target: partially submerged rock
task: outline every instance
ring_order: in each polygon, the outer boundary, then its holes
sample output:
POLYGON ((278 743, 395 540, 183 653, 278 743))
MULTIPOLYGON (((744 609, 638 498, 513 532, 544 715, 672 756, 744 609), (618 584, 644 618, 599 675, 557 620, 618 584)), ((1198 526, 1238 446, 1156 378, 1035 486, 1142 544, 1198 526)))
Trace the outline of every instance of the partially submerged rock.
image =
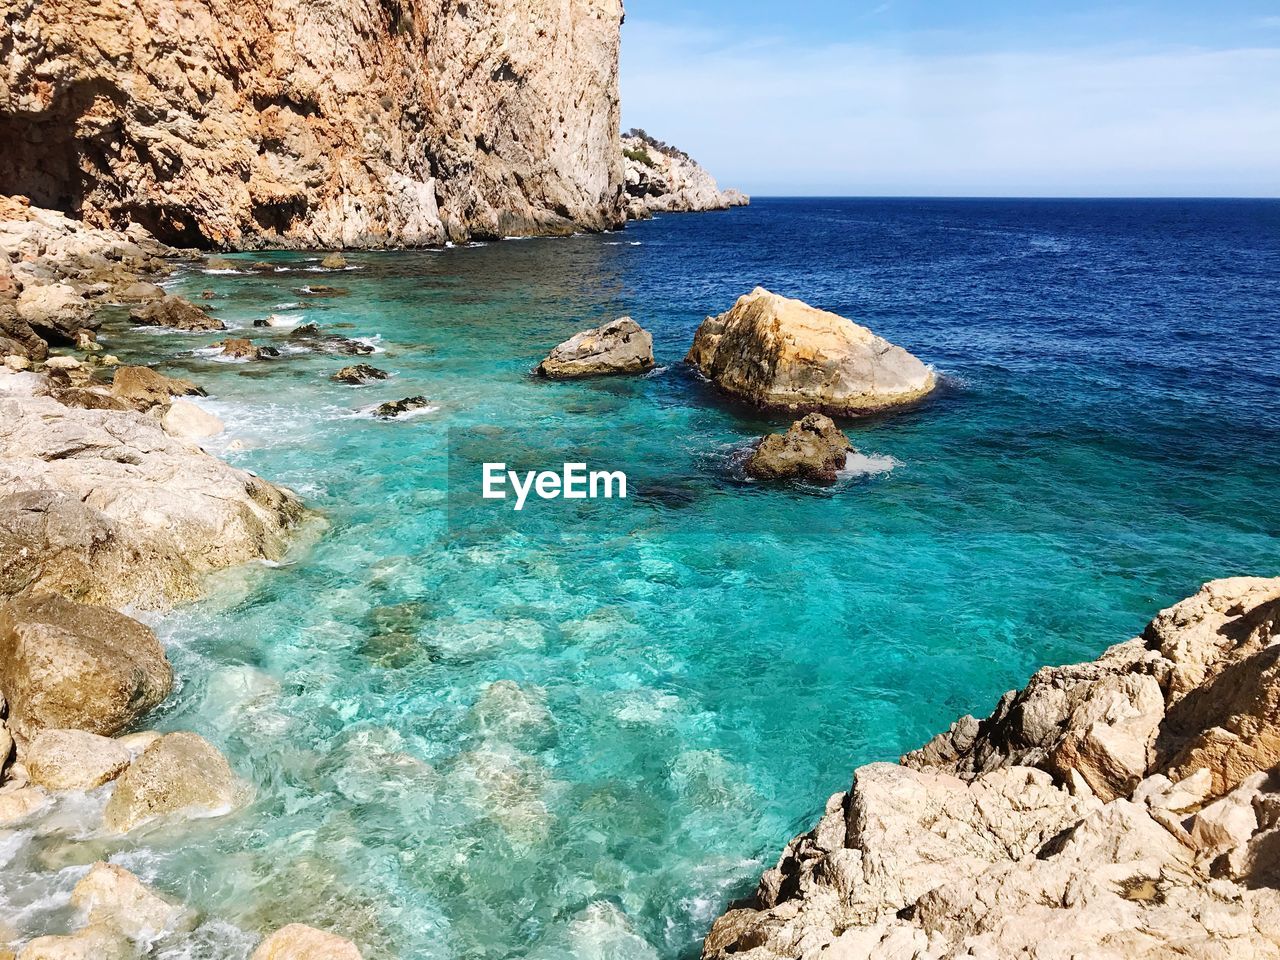
POLYGON ((91 790, 115 779, 130 763, 131 755, 127 747, 113 739, 78 729, 44 729, 35 735, 23 753, 23 758, 31 783, 52 790, 91 790))
POLYGON ((763 408, 853 415, 906 404, 932 392, 937 381, 932 371, 913 355, 838 315, 757 288, 751 294, 741 297, 730 311, 702 322, 686 360, 726 393, 763 408))
POLYGON ((141 412, 157 406, 167 406, 173 397, 188 396, 204 396, 205 392, 195 384, 184 379, 168 377, 148 367, 123 365, 115 369, 111 390, 112 395, 141 412))
POLYGON ((388 379, 389 374, 385 371, 368 364, 361 363, 344 367, 332 375, 331 379, 336 382, 355 385, 388 379))
POLYGON ((290 924, 267 937, 254 952, 250 960, 361 960, 361 954, 355 944, 344 938, 300 924, 290 924))
POLYGON ((812 413, 793 423, 785 434, 770 434, 765 436, 744 465, 748 475, 761 479, 783 479, 796 477, 817 482, 834 482, 840 470, 845 467, 848 454, 855 448, 831 419, 821 414, 812 413))
POLYGON ((280 351, 273 347, 256 345, 246 338, 228 338, 215 346, 221 347, 223 356, 236 359, 251 360, 257 360, 266 357, 280 357, 280 351))
POLYGON ((0 607, 0 689, 9 705, 8 725, 20 736, 33 739, 44 730, 80 730, 108 737, 130 725, 167 696, 172 686, 172 671, 162 646, 149 628, 126 616, 104 608, 75 603, 47 592, 17 596, 0 607))
POLYGON ((125 833, 155 818, 206 818, 226 815, 248 802, 252 794, 248 785, 235 775, 223 755, 205 739, 193 733, 180 732, 164 735, 147 747, 119 778, 104 813, 104 824, 112 832, 125 833))
POLYGON ((374 410, 374 416, 381 419, 393 419, 410 412, 424 408, 430 405, 430 401, 425 396, 414 396, 381 404, 374 410))
POLYGON ((1280 579, 1235 578, 1215 582, 1155 618, 1142 637, 1113 647, 1095 662, 1041 670, 1022 691, 1010 692, 986 721, 967 717, 897 765, 873 764, 857 770, 852 791, 832 797, 817 827, 792 841, 746 905, 730 910, 715 923, 702 949, 706 960, 853 957, 872 960, 1084 956, 1100 960, 1129 960, 1134 957, 1276 957, 1280 862, 1280 680, 1274 673, 1280 638, 1280 579))
POLYGON ((147 945, 165 934, 191 929, 196 916, 188 908, 171 903, 149 888, 130 872, 113 864, 98 862, 93 865, 87 875, 77 883, 71 895, 71 902, 87 920, 90 926, 97 925, 113 929, 135 943, 147 945))
POLYGON ((298 295, 306 297, 335 297, 348 295, 350 293, 349 288, 318 284, 310 284, 297 289, 298 295))
POLYGON ((215 415, 188 401, 174 399, 161 419, 162 428, 170 435, 199 441, 218 435, 226 428, 223 422, 215 415))
POLYGON ((535 369, 542 376, 559 379, 618 374, 631 374, 643 372, 654 367, 652 336, 629 317, 622 317, 595 328, 581 332, 557 346, 535 369))
POLYGON ((118 931, 105 925, 95 924, 70 934, 39 937, 29 942, 18 955, 18 960, 131 960, 136 954, 134 949, 118 931))
POLYGON ((325 256, 321 261, 321 268, 336 270, 347 268, 348 263, 341 253, 333 252, 325 256))
POLYGON ((221 321, 211 316, 202 308, 179 296, 167 295, 160 299, 152 301, 130 311, 130 318, 133 322, 144 325, 165 327, 185 331, 211 331, 224 330, 225 326, 221 321))
POLYGON ((374 353, 374 347, 369 344, 337 335, 324 333, 315 323, 308 323, 297 327, 289 336, 291 342, 300 343, 321 353, 352 355, 368 355, 374 353))

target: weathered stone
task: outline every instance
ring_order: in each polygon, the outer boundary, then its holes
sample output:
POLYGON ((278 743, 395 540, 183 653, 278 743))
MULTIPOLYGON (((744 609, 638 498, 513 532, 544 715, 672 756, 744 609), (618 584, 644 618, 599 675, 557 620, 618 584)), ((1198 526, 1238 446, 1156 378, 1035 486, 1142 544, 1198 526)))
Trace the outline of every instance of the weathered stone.
POLYGON ((29 738, 49 729, 73 729, 108 736, 126 727, 169 695, 173 674, 162 647, 150 629, 124 615, 103 608, 74 603, 52 594, 43 593, 18 596, 0 607, 0 687, 9 705, 8 723, 18 735, 29 738))
POLYGON ((416 396, 382 403, 374 410, 374 416, 381 419, 393 419, 414 411, 428 407, 431 403, 426 397, 416 396))
POLYGON ((315 323, 310 323, 299 326, 291 332, 289 340, 299 343, 319 352, 333 354, 354 355, 368 355, 374 353, 374 347, 366 343, 336 335, 323 333, 315 323))
POLYGON ((29 942, 18 955, 18 960, 129 960, 135 953, 127 941, 118 931, 104 925, 92 925, 69 935, 39 937, 29 942))
POLYGON ((131 759, 128 749, 114 740, 79 729, 43 729, 32 738, 22 755, 31 783, 52 790, 87 790, 96 788, 116 778, 128 765, 131 759))
POLYGON ((310 284, 297 289, 297 294, 306 297, 337 297, 349 295, 350 291, 349 288, 318 284, 310 284))
POLYGON ((86 918, 89 924, 115 930, 128 939, 139 944, 149 944, 164 934, 192 929, 195 917, 190 909, 168 902, 123 868, 102 861, 92 866, 88 874, 76 884, 71 895, 71 902, 86 918))
POLYGON ((212 317, 203 309, 180 296, 167 295, 158 300, 154 300, 131 310, 129 316, 133 322, 145 325, 164 327, 184 331, 208 331, 225 330, 225 325, 219 320, 212 317))
POLYGON ((235 775, 221 752, 195 733, 180 732, 164 735, 147 747, 119 778, 104 814, 104 823, 109 830, 123 834, 157 817, 190 819, 223 816, 245 804, 253 795, 248 786, 235 775))
POLYGON ((163 299, 165 295, 163 288, 151 282, 135 280, 120 285, 112 289, 110 299, 116 303, 125 304, 135 304, 148 303, 163 299))
POLYGON ((0 790, 0 826, 13 826, 42 811, 52 803, 52 799, 43 788, 29 786, 13 787, 7 786, 0 790))
POLYGON ((348 265, 346 259, 339 253, 335 252, 326 255, 321 261, 321 266, 326 269, 330 269, 334 270, 345 269, 348 265))
POLYGON ((268 357, 278 357, 280 354, 278 349, 268 346, 259 346, 244 338, 228 338, 224 341, 214 346, 221 346, 223 357, 253 361, 268 357))
POLYGON ((765 436, 744 464, 748 475, 761 479, 783 479, 796 477, 817 482, 834 482, 840 470, 845 468, 848 454, 854 450, 853 445, 831 419, 821 414, 810 414, 793 423, 785 434, 770 434, 765 436))
POLYGON ((622 317, 595 328, 581 332, 557 346, 536 368, 537 373, 546 377, 561 379, 617 374, 634 374, 650 370, 654 364, 651 335, 629 317, 622 317))
POLYGON ((361 960, 361 954, 355 944, 344 938, 300 924, 290 924, 267 937, 253 953, 251 960, 361 960))
POLYGON ((71 286, 64 283, 26 284, 17 300, 17 315, 30 326, 35 332, 50 343, 71 345, 75 343, 77 331, 94 326, 92 305, 71 286))
POLYGON ((650 219, 654 213, 707 211, 747 205, 750 199, 737 190, 720 190, 713 176, 682 151, 656 140, 640 130, 633 130, 622 137, 622 150, 624 161, 624 179, 628 202, 628 218, 635 220, 650 219))
POLYGON ((332 375, 331 379, 336 382, 355 385, 387 379, 389 374, 385 371, 367 364, 362 363, 344 367, 332 375))
POLYGON ((844 318, 759 288, 740 298, 730 311, 702 322, 686 360, 728 394, 764 408, 852 415, 902 405, 926 396, 937 384, 933 372, 913 355, 844 318))
POLYGON ((215 436, 225 429, 223 422, 213 414, 188 401, 174 399, 161 419, 161 423, 165 431, 171 435, 189 439, 200 440, 215 436))
POLYGON ((190 381, 166 376, 148 367, 124 365, 116 368, 112 385, 112 395, 138 410, 147 410, 153 407, 168 405, 173 397, 197 395, 204 396, 205 392, 190 381))

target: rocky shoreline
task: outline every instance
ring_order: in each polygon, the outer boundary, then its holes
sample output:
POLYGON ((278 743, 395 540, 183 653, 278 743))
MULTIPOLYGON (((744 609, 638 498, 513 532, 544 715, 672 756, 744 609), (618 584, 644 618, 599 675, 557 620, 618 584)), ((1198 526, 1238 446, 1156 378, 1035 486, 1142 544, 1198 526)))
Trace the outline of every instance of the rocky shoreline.
POLYGON ((622 152, 624 160, 624 180, 627 199, 627 218, 631 220, 649 219, 659 213, 714 211, 749 205, 750 198, 736 189, 721 190, 713 176, 683 151, 650 136, 642 130, 633 130, 622 136, 622 152))
POLYGON ((857 770, 851 790, 831 797, 817 826, 788 843, 776 867, 765 872, 754 895, 717 919, 703 946, 704 960, 952 958, 1266 958, 1280 957, 1280 776, 1280 700, 1276 678, 1280 636, 1280 579, 1239 578, 1210 582, 1192 597, 1162 611, 1139 637, 1111 648, 1094 662, 1042 669, 1023 690, 1008 693, 985 721, 968 716, 897 764, 876 763, 857 770))

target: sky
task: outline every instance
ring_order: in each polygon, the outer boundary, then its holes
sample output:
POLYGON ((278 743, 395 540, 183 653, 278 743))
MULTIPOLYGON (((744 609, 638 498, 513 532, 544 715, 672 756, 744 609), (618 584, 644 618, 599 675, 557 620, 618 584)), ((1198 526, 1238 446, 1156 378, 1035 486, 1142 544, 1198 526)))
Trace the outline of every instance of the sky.
POLYGON ((689 152, 725 185, 759 195, 1054 196, 1280 196, 1280 1, 1051 2, 1001 0, 627 0, 621 69, 623 128, 636 126, 689 152))

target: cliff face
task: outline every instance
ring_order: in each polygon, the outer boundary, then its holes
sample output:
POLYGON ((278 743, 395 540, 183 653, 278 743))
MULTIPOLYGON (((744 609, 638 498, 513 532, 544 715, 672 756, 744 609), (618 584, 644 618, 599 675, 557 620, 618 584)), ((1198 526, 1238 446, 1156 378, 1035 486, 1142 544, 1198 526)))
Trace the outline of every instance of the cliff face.
POLYGON ((702 212, 749 205, 749 197, 735 189, 721 190, 713 176, 683 151, 657 140, 638 130, 633 130, 622 137, 628 219, 646 219, 659 212, 702 212))
POLYGON ((618 226, 624 217, 617 75, 622 0, 10 0, 0 36, 0 193, 26 194, 36 203, 77 214, 94 226, 119 226, 134 220, 168 243, 233 247, 413 245, 618 226))
POLYGON ((819 824, 787 846, 776 868, 766 871, 752 900, 718 919, 704 945, 705 960, 773 960, 814 957, 937 960, 956 957, 1121 960, 1164 957, 1277 958, 1280 950, 1280 579, 1237 578, 1209 583, 1196 595, 1159 614, 1141 637, 1113 647, 1092 663, 1043 669, 1020 691, 1008 693, 985 721, 967 717, 897 765, 878 763, 857 770, 851 791, 831 797, 819 824))

